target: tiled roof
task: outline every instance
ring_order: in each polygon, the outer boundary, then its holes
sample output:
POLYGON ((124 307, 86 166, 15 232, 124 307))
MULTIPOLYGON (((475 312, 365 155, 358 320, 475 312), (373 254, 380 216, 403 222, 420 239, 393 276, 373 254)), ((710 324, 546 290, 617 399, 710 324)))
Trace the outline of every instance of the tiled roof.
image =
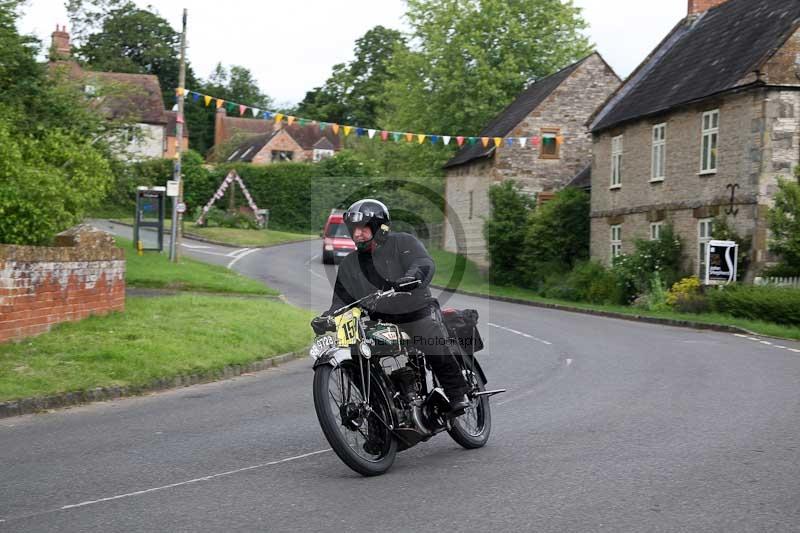
POLYGON ((679 105, 691 102, 738 87, 746 76, 762 66, 800 25, 800 0, 730 0, 697 16, 690 16, 681 21, 626 81, 595 116, 591 125, 592 131, 599 131, 627 121, 662 112, 679 105))
MULTIPOLYGON (((590 56, 586 57, 549 76, 539 80, 532 84, 499 114, 487 124, 479 134, 478 137, 504 137, 527 116, 535 109, 558 87, 590 56)), ((494 149, 493 145, 485 147, 478 143, 462 147, 456 155, 445 164, 444 168, 453 167, 464 164, 476 159, 487 157, 493 153, 494 149)))
POLYGON ((566 184, 565 188, 575 188, 582 189, 587 191, 591 190, 591 164, 589 164, 575 176, 566 184))

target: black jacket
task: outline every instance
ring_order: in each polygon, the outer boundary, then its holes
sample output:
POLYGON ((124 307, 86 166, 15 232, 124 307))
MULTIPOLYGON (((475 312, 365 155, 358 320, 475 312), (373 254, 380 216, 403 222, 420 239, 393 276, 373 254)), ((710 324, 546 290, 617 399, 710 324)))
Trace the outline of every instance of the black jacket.
POLYGON ((411 292, 410 296, 397 297, 384 300, 370 314, 371 318, 380 319, 396 323, 408 322, 417 319, 428 311, 430 304, 436 301, 430 293, 429 286, 435 272, 435 264, 422 243, 413 235, 401 232, 389 234, 383 244, 377 247, 370 253, 352 252, 342 260, 339 267, 330 309, 324 314, 329 314, 339 308, 378 290, 388 290, 394 282, 403 277, 409 276, 422 280, 422 284, 411 292))

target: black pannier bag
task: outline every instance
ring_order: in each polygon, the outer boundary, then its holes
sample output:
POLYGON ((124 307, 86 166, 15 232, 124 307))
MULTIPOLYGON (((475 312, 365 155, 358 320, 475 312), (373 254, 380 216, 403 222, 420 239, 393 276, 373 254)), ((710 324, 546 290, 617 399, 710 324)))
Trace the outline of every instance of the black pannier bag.
POLYGON ((442 311, 443 319, 450 335, 455 338, 466 354, 471 355, 475 352, 482 350, 484 346, 483 342, 477 329, 478 318, 478 314, 477 310, 471 309, 460 310, 451 308, 447 308, 442 311))

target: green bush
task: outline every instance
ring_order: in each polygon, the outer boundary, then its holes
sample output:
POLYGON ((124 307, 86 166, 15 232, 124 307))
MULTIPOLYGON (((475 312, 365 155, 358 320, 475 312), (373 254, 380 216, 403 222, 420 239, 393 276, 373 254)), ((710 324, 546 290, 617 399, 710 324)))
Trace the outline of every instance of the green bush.
MULTIPOLYGON (((582 301, 597 304, 619 304, 622 300, 622 294, 616 276, 601 264, 596 262, 586 261, 576 265, 566 277, 564 284, 568 289, 565 293, 572 296, 575 301, 582 301)), ((552 283, 552 276, 547 283, 552 283)))
POLYGON ((557 192, 553 199, 539 206, 528 219, 518 265, 519 277, 526 286, 534 288, 540 285, 546 276, 542 269, 543 265, 560 265, 561 272, 568 272, 576 262, 588 259, 589 253, 590 220, 589 215, 589 195, 584 191, 570 188, 557 192))
POLYGON ((533 201, 527 196, 523 194, 515 183, 509 180, 489 188, 488 194, 491 207, 490 214, 484 225, 483 231, 490 260, 490 268, 489 275, 492 282, 501 285, 513 284, 520 280, 519 269, 521 252, 526 230, 526 222, 533 209, 533 201))
MULTIPOLYGON (((774 198, 774 206, 769 210, 768 221, 771 237, 769 245, 771 251, 781 256, 782 263, 787 269, 800 270, 800 182, 780 179, 778 183, 778 190, 774 198)), ((795 169, 795 173, 800 179, 800 166, 795 169)))
POLYGON ((668 286, 672 285, 680 276, 681 241, 674 233, 671 226, 664 226, 658 240, 636 240, 634 254, 618 256, 614 261, 613 270, 619 278, 625 301, 630 302, 640 295, 648 293, 651 288, 652 273, 657 272, 664 283, 668 286))
POLYGON ((800 325, 800 290, 794 289, 765 286, 739 285, 733 285, 714 289, 710 288, 707 292, 712 308, 716 311, 737 317, 791 325, 800 325))

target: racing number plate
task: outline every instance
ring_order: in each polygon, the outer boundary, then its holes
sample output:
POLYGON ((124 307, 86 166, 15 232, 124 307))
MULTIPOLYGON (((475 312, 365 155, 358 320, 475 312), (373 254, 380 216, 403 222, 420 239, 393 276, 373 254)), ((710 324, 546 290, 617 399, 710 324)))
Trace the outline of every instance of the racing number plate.
POLYGON ((338 346, 349 346, 355 344, 361 340, 359 330, 358 321, 362 311, 358 308, 353 308, 342 314, 335 317, 335 322, 337 330, 338 346))

